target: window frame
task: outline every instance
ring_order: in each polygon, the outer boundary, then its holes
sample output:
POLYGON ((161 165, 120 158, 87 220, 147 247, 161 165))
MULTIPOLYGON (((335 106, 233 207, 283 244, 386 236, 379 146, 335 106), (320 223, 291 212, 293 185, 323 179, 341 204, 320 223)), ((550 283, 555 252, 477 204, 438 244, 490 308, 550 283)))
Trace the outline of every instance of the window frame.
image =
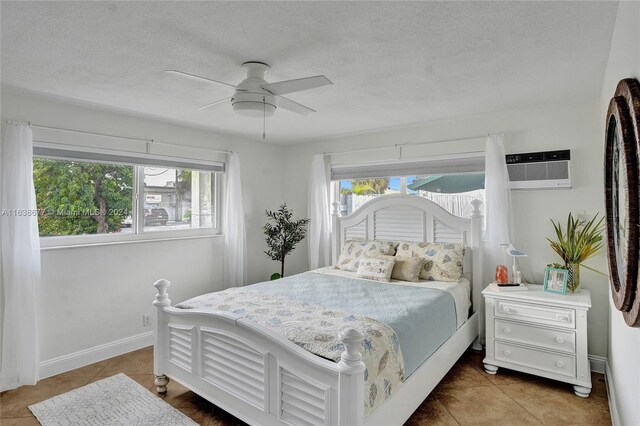
MULTIPOLYGON (((150 231, 144 232, 144 168, 154 164, 126 164, 133 168, 132 208, 131 214, 132 220, 131 233, 84 234, 80 235, 48 236, 39 236, 40 248, 45 249, 134 243, 168 240, 222 236, 222 184, 224 172, 203 170, 210 173, 213 179, 214 215, 213 228, 198 228, 150 231)), ((33 158, 45 158, 61 160, 65 160, 64 158, 33 154, 33 158)), ((71 158, 66 161, 89 162, 101 162, 90 160, 84 160, 80 158, 71 158)), ((177 163, 185 161, 175 157, 177 163)), ((184 169, 187 170, 198 171, 198 169, 184 169)), ((87 156, 92 151, 87 150, 87 156)))

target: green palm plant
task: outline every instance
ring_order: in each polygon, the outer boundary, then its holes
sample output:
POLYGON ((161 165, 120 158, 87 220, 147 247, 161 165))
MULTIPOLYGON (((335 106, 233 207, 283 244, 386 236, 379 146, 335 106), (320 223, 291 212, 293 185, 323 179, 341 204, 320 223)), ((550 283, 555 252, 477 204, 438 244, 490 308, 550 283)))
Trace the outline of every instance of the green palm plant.
POLYGON ((602 273, 584 264, 585 261, 597 255, 603 247, 603 238, 602 234, 604 229, 603 218, 598 219, 598 213, 589 221, 580 220, 574 217, 569 213, 565 229, 563 230, 562 223, 551 220, 556 234, 557 240, 552 240, 547 237, 551 247, 563 260, 566 268, 569 272, 568 289, 573 292, 579 289, 580 281, 580 273, 579 267, 583 266, 588 269, 601 274, 602 273))

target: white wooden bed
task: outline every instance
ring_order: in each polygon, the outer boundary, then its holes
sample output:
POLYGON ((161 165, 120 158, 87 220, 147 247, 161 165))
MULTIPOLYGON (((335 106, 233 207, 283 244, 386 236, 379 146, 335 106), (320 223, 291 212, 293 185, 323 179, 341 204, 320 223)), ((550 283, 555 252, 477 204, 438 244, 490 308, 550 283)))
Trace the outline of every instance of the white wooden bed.
POLYGON ((165 392, 170 377, 235 416, 252 425, 399 425, 405 422, 472 343, 478 344, 482 328, 482 282, 481 239, 482 219, 479 200, 472 201, 473 214, 470 220, 453 216, 431 201, 413 195, 386 195, 368 202, 351 216, 340 218, 335 204, 333 218, 332 248, 334 263, 346 239, 443 242, 464 242, 467 246, 464 264, 465 274, 471 272, 473 314, 452 336, 399 387, 383 405, 366 417, 364 413, 364 367, 359 350, 363 337, 356 329, 344 329, 339 338, 346 346, 340 362, 335 363, 310 353, 272 331, 242 319, 236 319, 225 312, 207 313, 172 307, 167 293, 168 281, 160 280, 153 285, 159 290, 153 303, 157 308, 156 332, 154 350, 154 370, 158 392, 165 392))

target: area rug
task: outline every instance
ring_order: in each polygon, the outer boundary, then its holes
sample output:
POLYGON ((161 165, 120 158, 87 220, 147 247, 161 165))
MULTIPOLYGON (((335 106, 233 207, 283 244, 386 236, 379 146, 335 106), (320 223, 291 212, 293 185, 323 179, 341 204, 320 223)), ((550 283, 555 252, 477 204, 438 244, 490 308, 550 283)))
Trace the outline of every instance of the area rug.
POLYGON ((196 423, 133 380, 121 373, 117 375, 98 381, 28 407, 43 426, 82 425, 98 425, 102 426, 113 425, 147 425, 151 426, 170 425, 198 425, 196 423))

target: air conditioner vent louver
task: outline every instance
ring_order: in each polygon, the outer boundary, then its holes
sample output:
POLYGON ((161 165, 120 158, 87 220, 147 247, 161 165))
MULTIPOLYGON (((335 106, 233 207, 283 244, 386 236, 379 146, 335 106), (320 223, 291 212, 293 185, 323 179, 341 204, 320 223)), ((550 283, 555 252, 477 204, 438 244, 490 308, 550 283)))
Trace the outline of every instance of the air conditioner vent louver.
POLYGON ((571 171, 570 150, 563 150, 561 151, 554 151, 530 153, 518 154, 511 154, 506 156, 507 167, 510 181, 510 185, 512 189, 539 189, 562 188, 571 188, 572 184, 571 179, 571 171))

